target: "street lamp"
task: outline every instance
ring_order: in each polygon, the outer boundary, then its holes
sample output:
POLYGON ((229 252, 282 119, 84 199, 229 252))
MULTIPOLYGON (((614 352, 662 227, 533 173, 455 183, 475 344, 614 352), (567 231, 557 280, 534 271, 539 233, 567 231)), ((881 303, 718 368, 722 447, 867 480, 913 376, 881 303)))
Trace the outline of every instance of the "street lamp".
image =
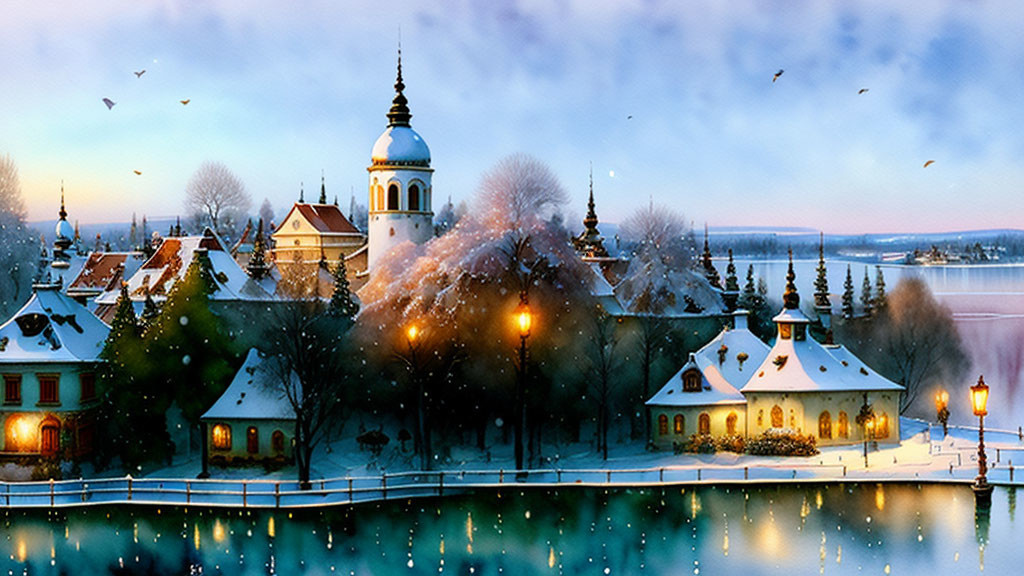
POLYGON ((516 388, 514 432, 515 438, 515 465, 517 470, 523 470, 523 432, 525 424, 525 395, 527 363, 527 341, 529 337, 532 323, 532 314, 529 307, 527 292, 522 292, 520 296, 520 303, 516 309, 514 317, 518 328, 520 338, 519 359, 516 388))
POLYGON ((864 453, 865 464, 865 468, 868 468, 868 454, 867 447, 869 440, 873 441, 875 424, 875 418, 873 415, 866 421, 866 431, 864 453))
POLYGON ((983 423, 984 417, 987 413, 987 403, 989 388, 983 380, 983 376, 979 376, 978 384, 970 387, 970 395, 973 412, 979 419, 978 461, 979 473, 972 487, 976 497, 976 506, 983 508, 989 508, 991 504, 991 496, 993 488, 987 481, 987 461, 984 449, 984 430, 983 423))
POLYGON ((935 402, 937 413, 937 419, 942 425, 944 439, 948 433, 948 421, 950 414, 948 408, 949 396, 947 392, 941 389, 936 395, 935 402))
POLYGON ((417 401, 417 437, 414 442, 421 459, 420 466, 422 470, 429 470, 431 466, 430 442, 428 435, 426 400, 423 379, 420 375, 417 355, 420 330, 415 324, 410 324, 405 331, 408 347, 408 356, 406 360, 409 370, 411 379, 416 391, 417 401))

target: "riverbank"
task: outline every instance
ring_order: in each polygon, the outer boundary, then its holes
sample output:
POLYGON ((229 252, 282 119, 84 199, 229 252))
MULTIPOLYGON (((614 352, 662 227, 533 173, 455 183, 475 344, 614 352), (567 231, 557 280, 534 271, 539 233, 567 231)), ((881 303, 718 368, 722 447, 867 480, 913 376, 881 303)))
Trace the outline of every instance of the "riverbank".
MULTIPOLYGON (((310 490, 300 490, 291 466, 265 475, 261 468, 211 468, 211 479, 196 480, 202 465, 195 457, 136 477, 99 478, 42 482, 0 482, 0 505, 10 508, 66 507, 116 504, 266 508, 297 508, 341 505, 405 498, 427 497, 511 487, 603 487, 616 488, 700 484, 751 484, 835 482, 972 483, 977 473, 977 429, 953 426, 944 438, 940 427, 905 418, 901 424, 903 435, 899 444, 869 445, 866 458, 863 445, 823 448, 819 455, 807 458, 761 457, 734 454, 686 455, 647 451, 637 443, 616 446, 606 461, 585 446, 547 447, 553 451, 543 466, 517 473, 512 465, 511 447, 482 455, 470 454, 458 462, 446 462, 429 472, 412 469, 413 458, 398 447, 376 459, 358 450, 342 452, 334 445, 319 458, 310 490)), ((1024 486, 1024 474, 1018 474, 1013 461, 1024 462, 1024 441, 1015 431, 986 431, 989 482, 998 486, 1024 486)))

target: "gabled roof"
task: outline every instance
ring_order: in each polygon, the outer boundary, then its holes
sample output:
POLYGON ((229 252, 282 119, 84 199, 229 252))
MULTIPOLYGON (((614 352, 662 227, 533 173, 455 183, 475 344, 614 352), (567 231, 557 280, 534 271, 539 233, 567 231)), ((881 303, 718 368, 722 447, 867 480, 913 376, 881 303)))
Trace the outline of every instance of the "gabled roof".
POLYGON ((276 234, 282 231, 285 223, 289 221, 293 213, 297 212, 315 229, 321 233, 363 235, 356 227, 352 225, 337 206, 332 204, 317 204, 295 203, 287 216, 283 219, 281 225, 273 232, 276 234))
POLYGON ((689 361, 645 404, 649 406, 695 406, 745 404, 746 400, 738 390, 727 382, 713 366, 703 370, 696 359, 695 354, 691 354, 689 361), (690 370, 698 370, 701 374, 702 379, 699 391, 684 391, 683 384, 683 375, 690 370))
MULTIPOLYGON (((202 236, 166 237, 154 254, 128 280, 128 291, 133 301, 145 300, 148 293, 158 302, 166 298, 174 284, 184 276, 198 249, 206 249, 218 289, 209 296, 214 301, 247 300, 265 300, 274 298, 259 285, 255 283, 226 250, 223 243, 216 234, 207 228, 202 236)), ((110 291, 97 298, 99 304, 111 304, 116 302, 118 291, 110 291)))
POLYGON ((144 255, 140 252, 90 252, 82 268, 66 288, 67 292, 97 293, 120 288, 119 282, 129 277, 137 271, 144 261, 144 255))
MULTIPOLYGON (((901 391, 903 387, 887 379, 868 367, 858 358, 841 346, 824 346, 808 336, 802 340, 778 338, 767 356, 742 389, 742 393, 755 392, 806 392, 829 391, 901 391)), ((795 324, 806 322, 806 317, 797 309, 790 309, 778 317, 795 324)))
MULTIPOLYGON (((277 420, 295 420, 295 414, 279 384, 276 380, 279 376, 273 372, 274 357, 263 357, 256 348, 249 350, 245 361, 228 387, 208 411, 201 416, 202 420, 260 419, 277 420)), ((292 372, 291 376, 296 386, 298 377, 292 372)))
POLYGON ((738 390, 742 388, 768 355, 770 347, 747 329, 745 311, 735 316, 736 328, 725 328, 713 339, 695 353, 697 364, 709 379, 714 382, 716 378, 721 378, 730 386, 738 390))
POLYGON ((0 363, 73 362, 97 362, 110 328, 71 297, 62 293, 57 285, 35 286, 33 296, 15 315, 0 327, 0 363))

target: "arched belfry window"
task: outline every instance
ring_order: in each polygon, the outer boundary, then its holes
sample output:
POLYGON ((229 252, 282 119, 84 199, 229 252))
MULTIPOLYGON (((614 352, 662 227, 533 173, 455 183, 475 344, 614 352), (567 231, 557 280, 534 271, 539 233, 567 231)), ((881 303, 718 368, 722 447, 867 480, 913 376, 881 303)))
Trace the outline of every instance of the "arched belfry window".
POLYGON ((420 187, 416 184, 411 184, 408 189, 408 211, 420 211, 420 187))
POLYGON ((399 203, 400 199, 399 194, 399 188, 397 184, 391 183, 388 188, 387 205, 387 210, 399 210, 399 203))

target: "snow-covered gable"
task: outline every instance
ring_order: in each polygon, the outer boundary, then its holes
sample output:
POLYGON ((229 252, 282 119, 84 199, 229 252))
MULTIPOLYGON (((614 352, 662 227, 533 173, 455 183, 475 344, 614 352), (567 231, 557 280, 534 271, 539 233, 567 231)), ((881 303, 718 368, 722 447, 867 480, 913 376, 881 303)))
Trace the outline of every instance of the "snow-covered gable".
POLYGON ((66 290, 69 295, 89 297, 110 291, 120 292, 120 282, 130 277, 138 270, 145 260, 143 253, 139 252, 91 252, 86 259, 79 272, 70 283, 66 285, 66 290))
POLYGON ((57 285, 37 285, 30 300, 10 319, 0 327, 0 363, 72 362, 97 362, 110 328, 72 298, 62 293, 57 285))
MULTIPOLYGON (((226 390, 207 412, 202 415, 202 420, 295 420, 294 412, 276 380, 277 376, 267 365, 273 359, 262 356, 257 349, 253 348, 249 350, 245 361, 226 390)), ((297 381, 297 375, 292 373, 293 381, 297 381)))
POLYGON ((689 360, 651 399, 646 402, 646 406, 699 406, 745 404, 746 400, 738 390, 728 382, 714 366, 702 369, 694 354, 691 354, 689 360), (685 374, 696 370, 700 375, 699 389, 692 391, 685 390, 685 374))
MULTIPOLYGON (((144 301, 148 293, 157 302, 165 300, 174 284, 183 278, 198 249, 205 249, 209 257, 213 275, 218 287, 210 296, 211 300, 219 301, 242 300, 269 300, 274 298, 257 283, 252 280, 233 258, 217 235, 207 228, 202 236, 166 237, 157 250, 128 280, 128 290, 131 298, 136 301, 144 301)), ((115 304, 119 293, 111 291, 100 296, 96 301, 101 304, 115 304)))
MULTIPOLYGON (((824 346, 808 336, 801 339, 779 337, 764 360, 755 370, 754 374, 742 389, 742 393, 757 392, 778 392, 782 393, 832 391, 901 391, 903 387, 887 379, 868 367, 854 355, 841 346, 824 346)), ((775 318, 776 322, 807 323, 808 319, 797 309, 789 309, 775 318)))
POLYGON ((716 337, 695 353, 696 362, 706 377, 714 383, 716 378, 721 378, 730 386, 738 390, 742 388, 769 354, 770 347, 747 329, 747 314, 745 310, 735 313, 735 328, 724 328, 716 337))

